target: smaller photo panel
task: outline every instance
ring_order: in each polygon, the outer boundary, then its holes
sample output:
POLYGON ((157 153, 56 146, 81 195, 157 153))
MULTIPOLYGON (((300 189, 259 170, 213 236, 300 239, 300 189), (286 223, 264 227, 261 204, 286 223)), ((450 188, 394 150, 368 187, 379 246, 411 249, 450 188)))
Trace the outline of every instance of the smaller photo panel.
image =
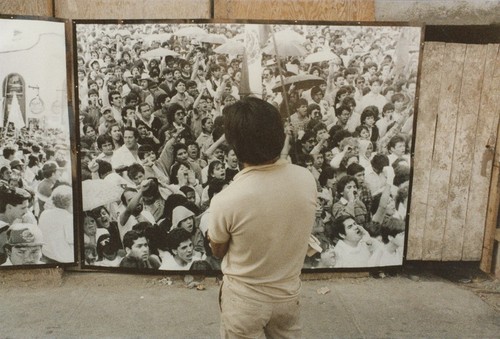
POLYGON ((73 197, 70 122, 68 110, 65 23, 60 21, 52 21, 32 19, 0 18, 0 83, 1 87, 0 102, 0 269, 12 267, 26 267, 57 266, 75 264, 75 224, 73 214, 73 197))

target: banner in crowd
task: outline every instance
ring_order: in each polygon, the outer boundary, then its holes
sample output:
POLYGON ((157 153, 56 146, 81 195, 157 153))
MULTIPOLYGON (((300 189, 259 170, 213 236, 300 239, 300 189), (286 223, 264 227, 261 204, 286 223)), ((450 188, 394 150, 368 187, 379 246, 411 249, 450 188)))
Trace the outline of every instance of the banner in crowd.
POLYGON ((76 264, 76 225, 73 214, 73 186, 71 152, 72 137, 69 122, 68 109, 65 22, 54 19, 32 19, 12 17, 0 17, 0 79, 1 83, 0 112, 0 268, 63 266, 76 264))
POLYGON ((403 265, 408 219, 417 84, 423 27, 403 25, 284 23, 217 23, 127 22, 121 23, 76 21, 74 26, 76 98, 78 102, 80 173, 82 200, 80 242, 83 268, 138 271, 220 271, 222 262, 212 255, 206 236, 210 221, 210 200, 236 178, 243 165, 224 139, 223 110, 246 95, 256 96, 274 105, 283 118, 287 137, 282 157, 291 163, 308 168, 316 180, 318 190, 317 211, 303 268, 329 270, 394 266, 403 265))

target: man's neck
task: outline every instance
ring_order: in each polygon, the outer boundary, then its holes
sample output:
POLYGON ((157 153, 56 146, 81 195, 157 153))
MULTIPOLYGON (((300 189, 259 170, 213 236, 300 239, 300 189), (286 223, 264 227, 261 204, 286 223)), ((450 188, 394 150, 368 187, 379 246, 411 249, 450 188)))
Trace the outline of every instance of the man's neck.
POLYGON ((265 162, 259 164, 255 164, 243 163, 243 168, 245 168, 255 166, 260 166, 269 165, 274 163, 279 160, 279 156, 275 158, 265 162))
POLYGON ((177 264, 182 267, 186 266, 188 263, 183 260, 177 256, 174 256, 174 259, 177 264))
POLYGON ((132 152, 136 152, 138 148, 138 145, 136 144, 134 145, 130 146, 132 147, 127 147, 128 150, 132 152))
POLYGON ((347 245, 351 247, 356 248, 358 246, 359 242, 360 241, 350 241, 343 239, 343 242, 347 245))

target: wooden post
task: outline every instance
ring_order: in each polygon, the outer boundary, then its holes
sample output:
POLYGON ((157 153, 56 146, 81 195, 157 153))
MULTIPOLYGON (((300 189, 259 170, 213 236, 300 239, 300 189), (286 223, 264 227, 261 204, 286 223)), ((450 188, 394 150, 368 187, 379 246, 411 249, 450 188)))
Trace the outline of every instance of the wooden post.
POLYGON ((499 122, 497 133, 497 141, 494 151, 494 155, 492 177, 489 193, 489 197, 486 221, 484 236, 483 249, 480 265, 480 269, 485 272, 490 273, 492 268, 492 258, 495 239, 496 229, 500 200, 500 138, 498 138, 500 134, 500 124, 499 122))

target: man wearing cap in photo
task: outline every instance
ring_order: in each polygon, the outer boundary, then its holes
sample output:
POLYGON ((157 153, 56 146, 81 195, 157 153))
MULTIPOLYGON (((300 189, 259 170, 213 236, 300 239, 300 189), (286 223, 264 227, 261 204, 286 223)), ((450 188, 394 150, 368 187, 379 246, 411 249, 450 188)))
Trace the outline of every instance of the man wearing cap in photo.
POLYGON ((37 193, 39 209, 39 216, 43 212, 45 203, 49 200, 52 193, 53 187, 56 183, 60 177, 60 172, 58 171, 59 167, 55 161, 48 161, 43 165, 42 170, 42 174, 44 178, 39 184, 37 189, 37 193))
POLYGON ((31 196, 28 191, 18 188, 12 188, 6 185, 0 183, 0 263, 4 262, 6 258, 4 250, 4 246, 7 242, 7 231, 12 223, 17 219, 21 219, 28 210, 29 200, 31 196))
POLYGON ((7 242, 5 246, 5 250, 7 255, 7 260, 0 266, 28 265, 43 264, 41 260, 42 256, 43 237, 41 232, 36 225, 21 223, 17 224, 13 224, 7 232, 7 242))
POLYGON ((99 135, 103 135, 107 133, 108 131, 108 127, 112 124, 117 123, 120 127, 124 126, 122 122, 117 122, 114 117, 113 114, 112 107, 108 106, 104 106, 101 110, 101 124, 99 125, 98 132, 99 135))

